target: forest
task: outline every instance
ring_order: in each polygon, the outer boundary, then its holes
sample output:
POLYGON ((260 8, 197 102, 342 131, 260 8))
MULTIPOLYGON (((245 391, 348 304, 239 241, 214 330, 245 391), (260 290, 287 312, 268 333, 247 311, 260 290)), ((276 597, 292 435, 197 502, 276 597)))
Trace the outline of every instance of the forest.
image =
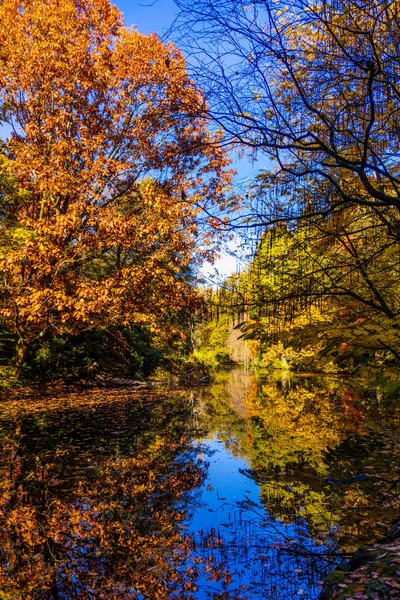
POLYGON ((210 64, 195 74, 203 93, 188 73, 183 54, 174 45, 125 27, 117 9, 107 2, 54 3, 6 1, 1 6, 1 118, 6 134, 1 145, 1 345, 2 379, 79 376, 111 367, 123 375, 148 374, 160 363, 170 364, 193 351, 190 333, 203 316, 210 320, 215 306, 241 323, 243 336, 254 341, 254 357, 268 365, 288 361, 294 368, 325 370, 375 368, 394 377, 399 361, 399 171, 398 4, 394 2, 298 2, 285 10, 260 2, 241 9, 237 2, 196 2, 196 10, 182 2, 176 30, 185 29, 182 47, 210 53, 210 64), (213 257, 219 242, 233 230, 241 232, 253 254, 244 272, 225 281, 211 298, 195 284, 200 263, 213 257), (235 186, 227 145, 264 156, 267 166, 245 187, 235 186), (226 49, 212 55, 211 35, 219 35, 226 49), (195 33, 200 23, 208 23, 201 36, 195 33))
POLYGON ((398 3, 339 1, 317 3, 297 2, 285 9, 262 2, 243 7, 235 2, 178 3, 181 9, 175 26, 183 49, 210 58, 195 69, 172 42, 164 43, 154 34, 145 36, 123 25, 121 13, 108 2, 8 2, 1 5, 1 118, 4 133, 1 148, 1 258, 0 355, 3 386, 22 378, 81 377, 108 369, 124 376, 147 375, 160 364, 170 368, 193 352, 193 329, 220 313, 240 327, 243 337, 252 341, 253 359, 267 366, 290 364, 293 369, 354 372, 371 369, 395 378, 399 360, 399 170, 398 3), (227 278, 216 293, 198 286, 198 270, 203 260, 213 260, 219 245, 233 230, 243 234, 250 258, 242 273, 227 278), (264 157, 266 167, 244 186, 235 182, 228 147, 264 157), (225 48, 213 50, 210 38, 218 34, 225 48), (196 30, 206 22, 201 36, 196 30))
POLYGON ((157 0, 152 5, 104 0, 0 0, 0 600, 367 600, 399 599, 400 523, 400 0, 195 0, 157 0), (237 260, 236 273, 222 271, 218 282, 208 275, 227 251, 237 260), (147 13, 153 32, 134 25, 130 4, 147 13))
MULTIPOLYGON (((230 319, 252 345, 253 356, 257 363, 271 368, 289 367, 299 371, 345 372, 397 379, 399 359, 399 86, 399 3, 338 1, 314 3, 298 1, 289 6, 259 1, 245 6, 235 2, 198 1, 195 8, 181 0, 183 27, 191 23, 191 36, 181 38, 192 52, 207 52, 208 59, 196 73, 210 99, 212 115, 232 143, 240 145, 266 164, 242 193, 241 212, 230 220, 230 231, 241 231, 251 250, 249 264, 226 280, 218 290, 210 293, 211 331, 222 315, 221 336, 230 319), (210 43, 212 35, 221 38, 221 47, 213 51, 210 43)), ((203 341, 211 351, 223 347, 223 339, 209 340, 207 329, 203 341)))

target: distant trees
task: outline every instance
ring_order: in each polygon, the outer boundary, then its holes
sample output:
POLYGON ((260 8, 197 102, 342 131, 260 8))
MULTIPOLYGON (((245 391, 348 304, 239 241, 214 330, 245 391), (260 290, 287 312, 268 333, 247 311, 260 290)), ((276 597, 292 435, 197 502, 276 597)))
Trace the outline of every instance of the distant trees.
POLYGON ((145 36, 123 26, 121 14, 106 0, 65 0, 48 3, 42 0, 5 0, 0 7, 0 97, 1 119, 13 131, 1 154, 0 238, 0 317, 17 338, 17 368, 21 368, 30 344, 40 336, 71 334, 98 326, 115 327, 143 326, 164 336, 179 332, 179 314, 192 313, 198 300, 185 275, 194 256, 209 255, 204 248, 210 234, 199 229, 199 212, 210 203, 222 207, 230 176, 225 153, 217 146, 218 136, 210 133, 205 116, 194 116, 205 108, 204 98, 187 75, 184 59, 173 44, 163 45, 156 35, 145 36))
POLYGON ((399 301, 400 257, 397 244, 382 234, 382 228, 376 225, 374 214, 368 215, 363 208, 342 211, 339 223, 336 214, 326 220, 325 226, 294 228, 281 225, 267 232, 262 239, 255 259, 245 277, 251 298, 253 326, 248 326, 247 334, 253 332, 266 344, 280 342, 286 347, 314 349, 314 355, 326 362, 332 361, 340 366, 355 366, 361 363, 381 363, 377 357, 399 361, 400 329, 400 305, 399 301))
POLYGON ((221 289, 211 295, 214 317, 230 315, 231 321, 241 323, 242 338, 256 341, 258 358, 265 364, 303 369, 352 369, 361 365, 384 367, 398 364, 400 360, 400 257, 397 241, 385 236, 385 227, 377 220, 374 212, 363 207, 353 207, 320 220, 312 225, 303 223, 294 227, 282 222, 266 230, 260 240, 254 258, 243 272, 226 280, 221 289))

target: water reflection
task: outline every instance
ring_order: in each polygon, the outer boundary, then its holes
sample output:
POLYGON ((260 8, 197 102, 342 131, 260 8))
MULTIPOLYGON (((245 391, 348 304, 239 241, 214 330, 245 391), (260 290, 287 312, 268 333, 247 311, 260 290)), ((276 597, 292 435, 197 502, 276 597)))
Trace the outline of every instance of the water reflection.
POLYGON ((225 599, 266 598, 277 600, 296 598, 317 598, 320 591, 320 580, 329 570, 329 563, 323 558, 324 546, 313 541, 308 533, 306 523, 287 524, 275 519, 274 515, 267 511, 260 498, 260 490, 257 484, 245 474, 249 466, 245 460, 235 457, 217 437, 202 444, 202 448, 210 458, 208 473, 196 511, 189 523, 188 529, 193 539, 194 561, 202 562, 197 583, 198 590, 195 596, 198 600, 217 598, 225 599))
POLYGON ((192 499, 189 492, 203 481, 204 467, 191 448, 188 432, 189 412, 186 396, 103 394, 18 404, 6 403, 1 406, 1 474, 0 535, 1 557, 0 588, 4 598, 170 598, 179 596, 191 586, 191 573, 183 572, 180 566, 189 549, 189 540, 180 533, 178 525, 186 515, 188 504, 192 499))
POLYGON ((291 378, 285 373, 282 377, 258 376, 243 370, 221 375, 219 382, 202 401, 204 414, 209 415, 208 426, 225 444, 226 448, 247 461, 249 468, 244 472, 260 486, 262 502, 271 514, 285 523, 307 522, 309 533, 314 539, 332 545, 332 551, 349 551, 385 532, 400 509, 397 485, 400 475, 400 438, 399 434, 400 404, 397 398, 386 398, 381 390, 372 390, 358 382, 336 378, 299 377, 291 378), (236 379, 243 379, 239 388, 244 390, 241 408, 232 419, 228 392, 236 379))
POLYGON ((388 403, 384 394, 336 378, 264 378, 239 369, 219 374, 211 387, 182 391, 91 392, 66 397, 4 402, 0 404, 0 596, 3 600, 91 598, 153 600, 172 599, 205 600, 317 598, 320 581, 338 557, 383 532, 400 507, 396 482, 400 477, 399 406, 393 399, 388 403))

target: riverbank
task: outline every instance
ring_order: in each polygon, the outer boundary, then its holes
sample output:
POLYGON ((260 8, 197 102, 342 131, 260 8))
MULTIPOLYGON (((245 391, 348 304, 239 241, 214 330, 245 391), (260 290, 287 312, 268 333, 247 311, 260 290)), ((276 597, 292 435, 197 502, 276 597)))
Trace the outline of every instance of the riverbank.
POLYGON ((367 548, 361 548, 348 560, 342 563, 327 577, 319 600, 375 600, 396 599, 400 598, 400 522, 397 522, 383 541, 377 543, 367 548))
POLYGON ((0 379, 0 398, 21 397, 19 398, 35 397, 73 393, 91 389, 149 389, 159 386, 185 386, 209 384, 212 379, 211 368, 196 360, 184 360, 174 363, 170 370, 157 368, 153 374, 147 377, 120 377, 105 372, 101 373, 88 371, 76 377, 64 377, 48 380, 13 380, 10 376, 0 379))

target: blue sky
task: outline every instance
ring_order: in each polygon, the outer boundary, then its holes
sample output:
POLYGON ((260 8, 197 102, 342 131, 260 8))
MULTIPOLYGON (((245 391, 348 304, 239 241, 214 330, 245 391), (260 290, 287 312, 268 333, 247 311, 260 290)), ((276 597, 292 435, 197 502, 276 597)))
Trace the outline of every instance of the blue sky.
MULTIPOLYGON (((124 16, 125 24, 129 26, 133 25, 142 33, 147 33, 156 32, 163 38, 167 33, 178 13, 178 8, 173 0, 143 0, 140 2, 129 0, 112 0, 117 7, 121 10, 124 16)), ((239 179, 244 179, 248 176, 253 175, 255 170, 252 163, 245 158, 238 161, 235 160, 235 166, 238 170, 239 179)))
POLYGON ((125 25, 135 25, 139 31, 143 33, 157 32, 161 37, 166 32, 172 23, 177 13, 177 7, 173 0, 143 0, 139 2, 132 0, 119 0, 113 3, 124 13, 125 25))

